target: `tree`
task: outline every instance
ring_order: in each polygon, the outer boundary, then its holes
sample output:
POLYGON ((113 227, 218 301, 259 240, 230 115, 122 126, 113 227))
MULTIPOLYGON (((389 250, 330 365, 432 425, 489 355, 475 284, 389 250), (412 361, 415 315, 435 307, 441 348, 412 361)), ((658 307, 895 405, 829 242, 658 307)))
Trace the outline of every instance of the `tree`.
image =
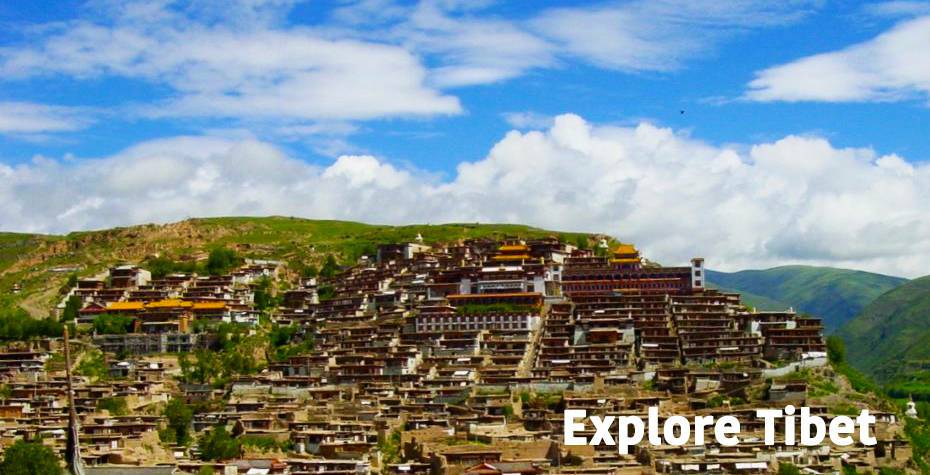
POLYGON ((190 440, 190 432, 193 415, 193 410, 184 400, 177 398, 173 398, 168 403, 165 410, 165 416, 168 422, 167 433, 167 438, 180 445, 186 445, 190 440))
POLYGON ((20 440, 6 449, 0 468, 0 473, 7 475, 62 475, 61 463, 52 450, 40 443, 20 440))
POLYGON ((89 377, 95 381, 103 381, 109 378, 109 369, 104 354, 99 350, 93 349, 83 357, 76 370, 76 374, 89 377))
POLYGON ((36 319, 30 316, 26 311, 21 308, 15 307, 4 307, 0 306, 0 340, 27 340, 36 337, 53 337, 60 336, 63 332, 63 325, 53 317, 48 317, 44 319, 36 319))
POLYGON ((575 246, 580 249, 585 250, 589 249, 589 246, 588 237, 583 235, 578 235, 576 238, 575 246))
POLYGON ((778 475, 800 475, 800 469, 796 466, 790 463, 784 462, 780 462, 778 468, 778 475))
POLYGON ((220 375, 221 371, 220 363, 219 359, 213 351, 197 350, 194 354, 194 359, 192 362, 185 354, 180 358, 179 363, 182 373, 182 378, 185 382, 192 383, 207 384, 220 375))
POLYGON ((266 310, 275 307, 277 304, 277 300, 272 294, 272 283, 270 277, 265 276, 258 280, 254 293, 254 302, 256 307, 260 310, 266 310))
POLYGON ((274 347, 280 347, 289 344, 301 328, 297 325, 274 325, 269 333, 269 343, 274 347))
POLYGON ((151 273, 153 278, 160 279, 172 273, 192 273, 196 271, 196 262, 192 261, 184 261, 180 262, 164 257, 153 257, 145 260, 145 266, 151 273))
POLYGON ((395 430, 378 442, 378 448, 381 452, 384 463, 395 463, 400 461, 402 453, 401 440, 402 440, 401 431, 395 430))
POLYGON ((321 302, 331 300, 335 297, 336 293, 335 287, 331 285, 320 285, 317 289, 317 293, 318 297, 321 302))
POLYGON ((309 264, 310 265, 303 266, 300 273, 303 278, 311 278, 316 277, 319 273, 319 269, 315 265, 309 264))
POLYGON ((240 442, 229 434, 225 426, 220 424, 204 434, 199 441, 199 446, 202 460, 228 460, 239 456, 241 447, 240 442))
POLYGON ((331 278, 336 275, 339 269, 338 263, 337 263, 335 258, 332 254, 328 254, 320 271, 321 277, 331 278))
POLYGON ((95 332, 99 334, 125 334, 131 331, 134 323, 134 318, 129 316, 118 314, 101 314, 94 319, 93 326, 95 332))
POLYGON ((856 467, 857 466, 844 464, 842 467, 842 473, 845 475, 854 475, 858 474, 858 471, 856 467))
POLYGON ((827 337, 827 350, 829 361, 835 364, 841 364, 845 362, 845 358, 846 352, 845 347, 845 343, 841 337, 834 335, 827 337))
POLYGON ((66 322, 72 321, 76 319, 82 306, 83 302, 81 298, 75 295, 71 295, 67 300, 61 316, 61 321, 66 322))
POLYGON ((206 271, 211 275, 224 275, 242 263, 242 259, 238 257, 235 251, 224 248, 217 248, 210 251, 206 266, 206 271))

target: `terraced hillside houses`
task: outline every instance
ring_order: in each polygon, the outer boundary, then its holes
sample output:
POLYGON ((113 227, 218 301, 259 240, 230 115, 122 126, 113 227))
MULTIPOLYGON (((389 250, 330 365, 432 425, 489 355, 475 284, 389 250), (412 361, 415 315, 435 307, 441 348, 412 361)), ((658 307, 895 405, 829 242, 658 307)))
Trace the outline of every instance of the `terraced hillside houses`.
POLYGON ((360 474, 534 474, 769 473, 790 465, 811 474, 909 467, 910 447, 902 436, 903 424, 895 410, 842 384, 829 367, 821 320, 789 310, 758 312, 742 304, 739 295, 706 287, 704 260, 698 257, 678 267, 666 267, 645 261, 633 244, 599 245, 587 250, 555 238, 470 239, 430 246, 422 240, 385 244, 354 262, 324 271, 285 261, 244 261, 220 273, 151 272, 144 262, 126 263, 97 276, 82 276, 64 293, 59 311, 77 306, 70 343, 72 367, 66 368, 61 337, 9 343, 0 351, 0 447, 21 439, 40 441, 62 456, 77 449, 85 473, 173 473, 241 475, 360 474), (593 413, 643 415, 650 406, 659 406, 660 415, 735 415, 746 431, 739 445, 638 446, 627 456, 610 447, 566 446, 563 440, 563 410, 581 408, 593 413), (783 440, 765 446, 755 410, 791 402, 828 417, 868 407, 878 417, 876 445, 799 447, 783 440), (69 441, 69 381, 78 423, 78 441, 69 441))

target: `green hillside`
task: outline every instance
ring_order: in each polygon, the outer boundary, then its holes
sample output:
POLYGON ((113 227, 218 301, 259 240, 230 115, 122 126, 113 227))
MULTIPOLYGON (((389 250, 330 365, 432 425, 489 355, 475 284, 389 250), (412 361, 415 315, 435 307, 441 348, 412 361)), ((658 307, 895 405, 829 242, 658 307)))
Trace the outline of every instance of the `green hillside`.
POLYGON ((711 282, 707 284, 709 288, 716 288, 723 291, 740 293, 741 300, 746 306, 760 310, 783 311, 794 306, 788 303, 779 301, 771 298, 745 291, 740 291, 729 288, 723 288, 711 282))
POLYGON ((460 239, 487 237, 500 238, 510 236, 524 238, 555 236, 574 244, 595 245, 597 237, 591 234, 550 231, 523 225, 462 223, 391 226, 329 220, 314 220, 286 217, 229 217, 196 219, 161 225, 151 224, 94 231, 76 232, 61 236, 0 233, 0 293, 5 294, 15 284, 22 286, 21 294, 3 299, 22 306, 34 315, 42 315, 57 302, 59 290, 75 267, 79 275, 92 275, 112 265, 127 262, 137 263, 156 256, 177 260, 194 261, 205 257, 205 251, 220 246, 234 248, 243 257, 285 259, 293 262, 319 264, 330 254, 343 264, 353 263, 362 255, 373 254, 378 244, 411 241, 420 234, 426 243, 451 242, 460 239))
POLYGON ((841 328, 837 333, 846 340, 850 360, 854 365, 889 387, 890 392, 901 392, 900 397, 906 397, 910 394, 921 394, 930 401, 930 275, 909 282, 884 294, 869 305, 857 316, 841 328))
POLYGON ((880 295, 906 282, 906 279, 861 271, 824 267, 802 266, 783 266, 764 270, 748 270, 731 273, 707 271, 708 282, 723 289, 743 293, 750 304, 765 310, 781 310, 791 307, 800 312, 807 313, 823 319, 827 332, 832 332, 854 316, 880 295))

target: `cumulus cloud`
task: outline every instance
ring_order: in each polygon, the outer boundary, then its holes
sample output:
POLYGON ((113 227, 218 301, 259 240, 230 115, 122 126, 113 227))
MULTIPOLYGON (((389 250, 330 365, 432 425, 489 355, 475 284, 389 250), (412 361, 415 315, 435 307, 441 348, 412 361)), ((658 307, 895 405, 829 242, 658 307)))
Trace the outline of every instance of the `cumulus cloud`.
POLYGON ((880 155, 869 149, 836 148, 823 138, 790 136, 777 141, 732 148, 712 145, 667 128, 642 123, 633 127, 599 126, 574 115, 562 115, 546 130, 507 133, 482 159, 459 164, 454 176, 445 181, 368 155, 341 156, 328 166, 315 166, 289 156, 270 144, 248 139, 205 137, 179 137, 146 142, 106 158, 63 161, 42 158, 17 166, 0 165, 0 220, 8 230, 56 232, 146 222, 163 222, 194 216, 275 214, 388 223, 435 222, 520 222, 554 229, 605 232, 640 245, 648 256, 668 264, 685 263, 691 256, 702 255, 716 268, 733 269, 790 263, 829 264, 913 276, 930 269, 930 165, 910 162, 895 155, 880 155))
POLYGON ((46 133, 78 130, 88 125, 89 120, 85 112, 76 108, 40 104, 25 102, 0 102, 0 134, 23 135, 33 136, 46 133))
POLYGON ((757 72, 755 79, 749 83, 746 98, 757 101, 820 101, 833 102, 856 101, 880 101, 899 100, 918 97, 926 99, 930 91, 930 50, 926 47, 930 42, 930 16, 924 16, 902 22, 884 33, 868 41, 838 51, 814 55, 757 72))

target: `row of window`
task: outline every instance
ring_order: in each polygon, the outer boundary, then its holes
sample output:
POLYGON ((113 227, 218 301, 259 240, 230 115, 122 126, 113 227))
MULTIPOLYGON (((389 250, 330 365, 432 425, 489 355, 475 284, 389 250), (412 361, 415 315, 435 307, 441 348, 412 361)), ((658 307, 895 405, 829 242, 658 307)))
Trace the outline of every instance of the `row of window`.
POLYGON ((529 317, 522 315, 491 315, 487 316, 483 315, 465 315, 467 316, 444 317, 427 317, 423 319, 428 323, 473 323, 471 322, 486 323, 513 322, 524 320, 528 320, 529 317))
POLYGON ((590 284, 580 280, 578 283, 563 283, 563 291, 596 290, 602 290, 607 291, 615 289, 622 286, 632 287, 640 289, 673 290, 679 289, 681 286, 680 282, 664 283, 658 282, 635 282, 612 284, 590 284))
POLYGON ((510 323, 498 323, 494 324, 485 322, 486 323, 460 323, 438 324, 417 324, 417 331, 453 331, 476 330, 496 329, 501 330, 528 330, 529 326, 528 322, 510 323))

